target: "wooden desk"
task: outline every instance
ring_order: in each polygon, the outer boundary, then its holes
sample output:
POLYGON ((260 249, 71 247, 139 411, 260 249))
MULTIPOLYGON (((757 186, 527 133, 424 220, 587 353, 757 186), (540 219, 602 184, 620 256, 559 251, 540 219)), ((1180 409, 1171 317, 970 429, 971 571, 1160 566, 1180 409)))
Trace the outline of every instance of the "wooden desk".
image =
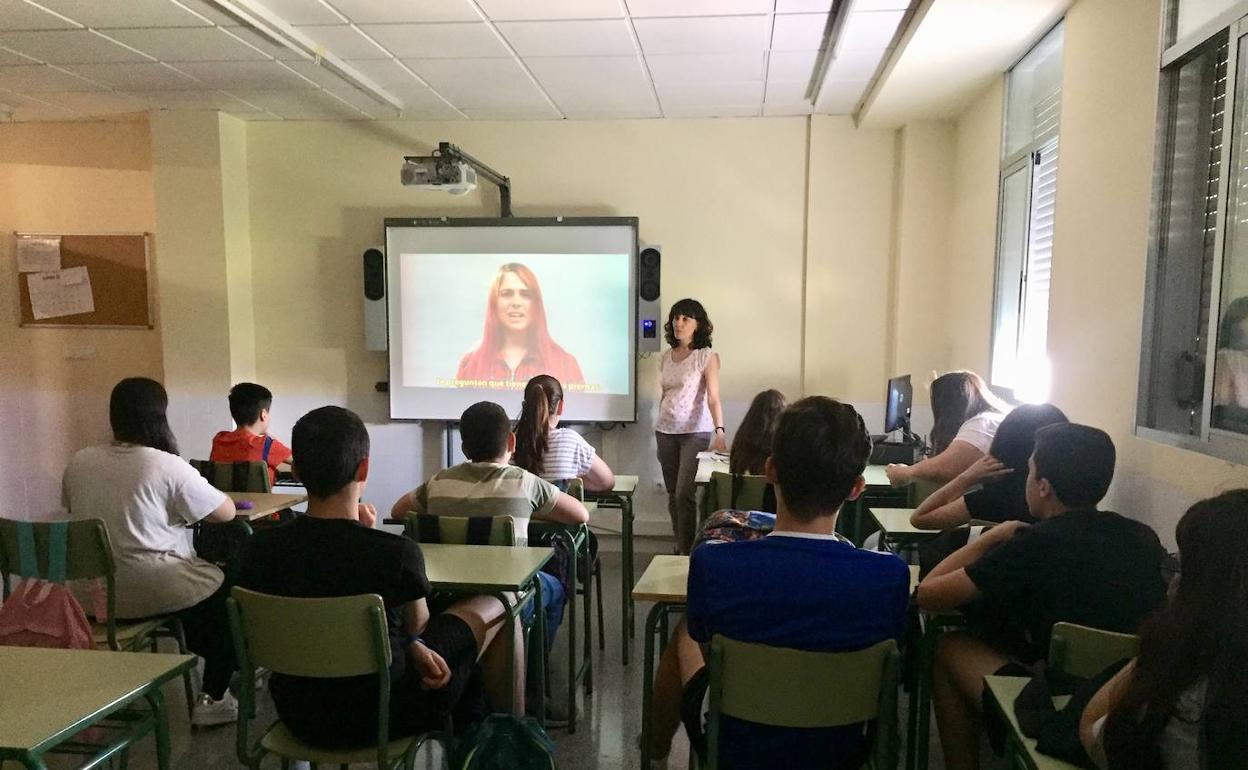
POLYGON ((647 616, 644 635, 643 702, 641 747, 640 752, 642 770, 649 767, 649 729, 652 704, 656 637, 664 646, 668 637, 667 622, 669 615, 683 611, 686 606, 689 557, 682 555, 655 555, 633 590, 632 597, 635 601, 655 602, 647 616))
MULTIPOLYGON (((514 664, 514 629, 521 609, 531 594, 534 605, 537 649, 544 652, 546 635, 545 615, 541 605, 541 582, 536 575, 554 554, 551 548, 421 543, 420 548, 424 559, 426 575, 434 589, 465 595, 490 595, 501 600, 510 617, 510 627, 506 633, 509 647, 508 660, 514 664)), ((537 689, 537 710, 540 724, 545 722, 545 687, 540 685, 537 689)), ((535 675, 539 682, 545 682, 545 654, 537 654, 535 675)), ((515 682, 513 670, 511 681, 515 682)))
POLYGON ((915 509, 911 508, 880 508, 870 507, 867 511, 881 531, 881 535, 886 543, 901 546, 928 541, 942 534, 945 530, 936 530, 920 529, 911 524, 910 519, 915 509))
POLYGON ((593 501, 603 508, 616 508, 621 511, 622 587, 621 608, 623 632, 621 638, 623 664, 628 666, 631 640, 634 635, 635 623, 635 610, 630 588, 635 579, 633 529, 634 520, 633 499, 640 477, 633 475, 616 475, 614 488, 608 492, 585 492, 587 501, 593 501))
POLYGON ((195 666, 195 656, 147 653, 7 647, 0 647, 0 742, 0 761, 14 759, 28 768, 45 768, 43 756, 74 737, 78 732, 143 699, 152 708, 152 719, 146 726, 135 730, 131 740, 155 731, 158 768, 166 770, 170 767, 170 741, 161 685, 195 666))
POLYGON ((306 501, 307 495, 301 494, 235 492, 227 492, 228 496, 237 503, 244 500, 252 503, 253 507, 249 509, 238 509, 238 514, 252 520, 260 519, 306 501))
MULTIPOLYGON (((1038 752, 1036 739, 1026 737, 1021 731, 1014 708, 1015 701, 1029 681, 1030 677, 1023 677, 990 675, 985 677, 985 687, 1009 725, 1010 733, 1008 737, 1007 760, 1014 766, 1025 767, 1031 770, 1077 770, 1078 766, 1038 752), (1009 760, 1012 754, 1014 761, 1009 760)), ((1069 700, 1069 695, 1053 698, 1055 707, 1061 710, 1069 700)))

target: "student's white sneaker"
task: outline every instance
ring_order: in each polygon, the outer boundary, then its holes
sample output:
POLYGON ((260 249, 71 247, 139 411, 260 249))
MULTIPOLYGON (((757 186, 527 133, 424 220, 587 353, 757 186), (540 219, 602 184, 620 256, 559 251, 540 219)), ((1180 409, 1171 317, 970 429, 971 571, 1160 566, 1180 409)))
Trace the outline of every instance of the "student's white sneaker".
POLYGON ((233 695, 227 691, 220 700, 214 699, 206 693, 201 693, 195 703, 192 718, 192 725, 198 727, 212 726, 236 722, 238 716, 239 706, 237 701, 233 695))

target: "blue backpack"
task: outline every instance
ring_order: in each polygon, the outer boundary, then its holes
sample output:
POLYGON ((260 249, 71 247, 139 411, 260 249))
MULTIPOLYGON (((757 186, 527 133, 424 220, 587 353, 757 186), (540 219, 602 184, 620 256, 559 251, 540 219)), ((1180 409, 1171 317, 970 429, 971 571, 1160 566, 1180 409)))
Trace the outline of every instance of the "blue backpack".
POLYGON ((474 726, 457 742, 450 766, 458 770, 555 770, 554 744, 536 720, 529 718, 521 719, 509 714, 492 714, 474 726))

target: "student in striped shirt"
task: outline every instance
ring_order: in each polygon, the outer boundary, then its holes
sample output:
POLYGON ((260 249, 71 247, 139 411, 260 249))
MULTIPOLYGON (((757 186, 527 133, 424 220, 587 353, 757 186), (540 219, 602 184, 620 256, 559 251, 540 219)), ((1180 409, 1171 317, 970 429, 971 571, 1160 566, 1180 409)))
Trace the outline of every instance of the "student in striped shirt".
POLYGON ((532 378, 526 384, 522 409, 516 429, 516 450, 512 460, 514 464, 548 481, 559 484, 578 478, 582 480, 587 491, 609 491, 614 487, 615 479, 613 472, 584 438, 574 430, 558 427, 564 408, 564 395, 560 382, 552 376, 543 374, 532 378))

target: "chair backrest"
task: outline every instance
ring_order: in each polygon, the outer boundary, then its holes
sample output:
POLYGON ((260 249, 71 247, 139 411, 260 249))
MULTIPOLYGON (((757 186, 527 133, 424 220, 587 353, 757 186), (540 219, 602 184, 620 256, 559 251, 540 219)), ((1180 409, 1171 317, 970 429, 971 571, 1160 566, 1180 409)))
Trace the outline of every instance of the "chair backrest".
POLYGON ((266 493, 271 491, 270 475, 268 466, 264 462, 254 461, 224 462, 215 462, 207 460, 191 460, 190 464, 217 489, 226 492, 257 492, 266 493))
MULTIPOLYGON (((108 534, 102 519, 82 519, 68 522, 65 574, 67 580, 80 580, 101 577, 111 581, 115 568, 108 534)), ((37 574, 24 576, 48 579, 50 523, 44 522, 19 522, 7 519, 0 519, 0 574, 5 578, 5 591, 9 574, 19 574, 19 526, 26 523, 33 531, 36 553, 37 574)))
POLYGON ((811 652, 743 642, 717 635, 712 638, 710 661, 710 710, 708 724, 708 756, 711 768, 718 765, 719 716, 725 715, 752 722, 781 727, 800 728, 834 727, 877 719, 875 755, 889 767, 896 766, 896 693, 899 675, 899 657, 895 640, 887 640, 859 651, 839 653, 811 652))
POLYGON ((724 473, 716 471, 711 474, 709 511, 722 509, 755 510, 776 513, 776 506, 774 487, 762 476, 724 473))
POLYGON ((1048 660, 1049 667, 1078 677, 1089 678, 1101 673, 1106 667, 1119 661, 1135 657, 1139 652, 1140 639, 1137 635, 1114 632, 1063 622, 1053 625, 1048 660))
POLYGON ((584 502, 585 498, 585 492, 584 481, 579 478, 573 478, 556 484, 560 489, 578 500, 584 502))
POLYGON ((417 542, 476 545, 514 545, 514 520, 509 516, 486 516, 472 517, 413 514, 404 519, 405 534, 417 542))

